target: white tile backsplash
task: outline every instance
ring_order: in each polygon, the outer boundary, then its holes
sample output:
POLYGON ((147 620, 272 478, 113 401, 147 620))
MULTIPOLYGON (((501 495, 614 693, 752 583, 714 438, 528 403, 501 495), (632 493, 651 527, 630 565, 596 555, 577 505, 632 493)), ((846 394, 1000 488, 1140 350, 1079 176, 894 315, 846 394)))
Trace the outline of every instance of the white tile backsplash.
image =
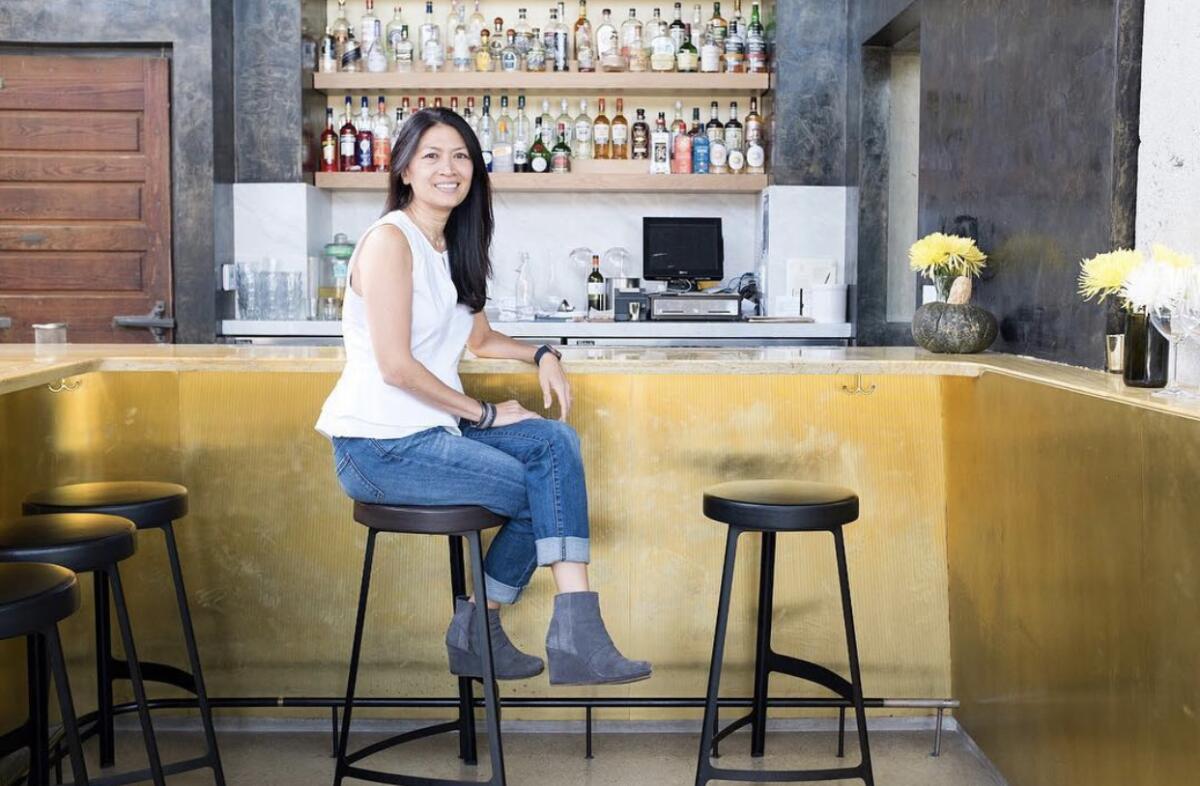
POLYGON ((331 239, 329 193, 302 183, 238 183, 233 185, 234 239, 234 261, 260 261, 266 258, 276 258, 281 270, 306 271, 308 255, 319 255, 324 244, 331 239))

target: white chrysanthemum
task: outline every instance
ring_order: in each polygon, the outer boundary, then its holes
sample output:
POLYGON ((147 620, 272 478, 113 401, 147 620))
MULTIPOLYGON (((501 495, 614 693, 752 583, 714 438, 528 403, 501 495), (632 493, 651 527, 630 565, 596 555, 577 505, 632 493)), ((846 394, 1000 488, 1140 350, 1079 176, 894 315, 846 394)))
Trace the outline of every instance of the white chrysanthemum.
POLYGON ((1127 276, 1122 289, 1122 296, 1132 308, 1152 310, 1169 306, 1172 289, 1172 268, 1159 262, 1147 261, 1132 269, 1127 276))

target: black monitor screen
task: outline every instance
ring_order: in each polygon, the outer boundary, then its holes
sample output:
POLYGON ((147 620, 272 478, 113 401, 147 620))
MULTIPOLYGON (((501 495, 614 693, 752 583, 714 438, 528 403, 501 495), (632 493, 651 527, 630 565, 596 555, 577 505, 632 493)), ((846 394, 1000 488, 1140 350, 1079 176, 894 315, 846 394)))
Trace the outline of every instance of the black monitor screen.
POLYGON ((673 279, 718 280, 723 279, 723 238, 720 218, 672 218, 644 217, 643 222, 643 278, 652 280, 673 279))

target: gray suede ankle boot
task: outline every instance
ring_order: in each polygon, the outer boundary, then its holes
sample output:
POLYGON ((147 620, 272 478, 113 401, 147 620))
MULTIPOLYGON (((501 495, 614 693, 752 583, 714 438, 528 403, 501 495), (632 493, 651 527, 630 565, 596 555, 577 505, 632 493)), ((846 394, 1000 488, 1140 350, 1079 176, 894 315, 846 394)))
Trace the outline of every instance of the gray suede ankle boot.
POLYGON ((547 635, 547 655, 551 685, 584 685, 628 683, 648 678, 652 671, 650 662, 629 660, 620 654, 610 638, 600 614, 598 595, 594 592, 559 593, 555 598, 554 611, 547 635))
MULTIPOLYGON (((464 598, 457 598, 454 615, 446 634, 446 643, 451 673, 458 676, 483 679, 482 655, 477 651, 476 638, 476 605, 464 598)), ((534 677, 543 671, 545 662, 540 658, 520 652, 511 641, 501 626, 498 610, 488 609, 489 630, 493 655, 494 675, 497 680, 516 680, 534 677)))

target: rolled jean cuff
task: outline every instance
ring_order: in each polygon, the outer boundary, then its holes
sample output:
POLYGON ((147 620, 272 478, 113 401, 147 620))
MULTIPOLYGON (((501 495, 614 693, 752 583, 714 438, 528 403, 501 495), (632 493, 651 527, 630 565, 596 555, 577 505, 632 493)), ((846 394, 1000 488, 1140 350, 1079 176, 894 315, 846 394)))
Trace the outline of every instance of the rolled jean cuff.
POLYGON ((511 604, 515 603, 521 592, 522 588, 510 586, 497 580, 485 572, 484 576, 485 580, 485 590, 487 594, 487 600, 503 604, 511 604))
POLYGON ((535 540, 537 563, 543 566, 562 561, 569 562, 588 563, 590 559, 590 542, 588 538, 572 537, 554 537, 535 540))

